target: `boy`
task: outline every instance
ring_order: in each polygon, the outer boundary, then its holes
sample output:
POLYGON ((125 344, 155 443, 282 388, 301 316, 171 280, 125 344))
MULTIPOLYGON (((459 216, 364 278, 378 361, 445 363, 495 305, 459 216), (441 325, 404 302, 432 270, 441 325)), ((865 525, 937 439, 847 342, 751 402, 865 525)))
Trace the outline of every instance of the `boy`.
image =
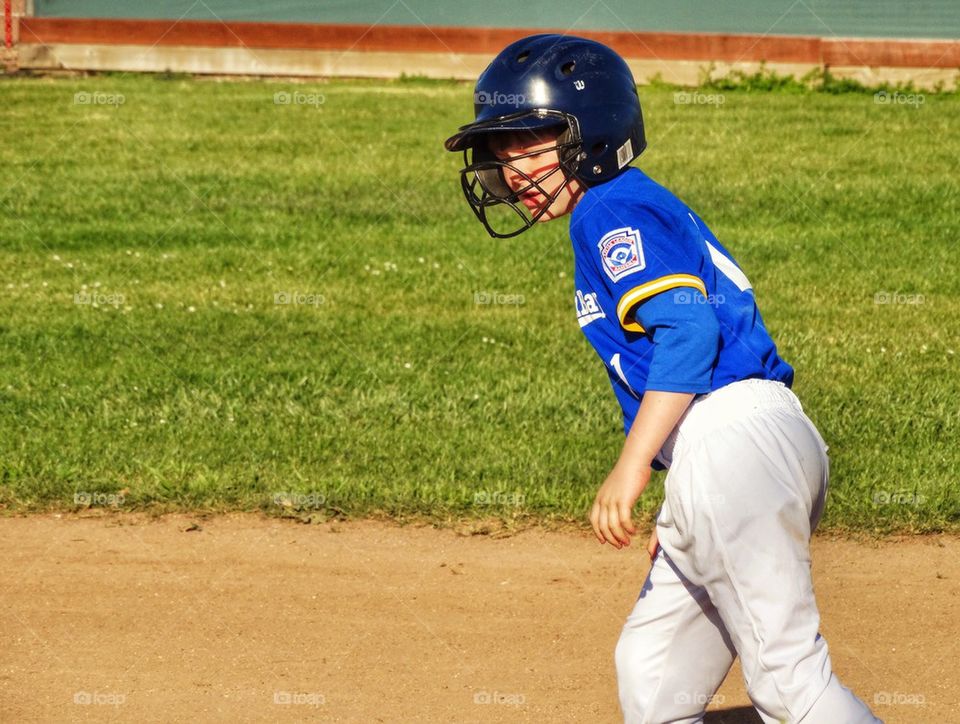
POLYGON ((793 368, 780 357, 763 323, 748 278, 702 220, 669 191, 629 165, 646 146, 636 83, 623 59, 602 44, 570 36, 534 35, 507 46, 481 75, 474 92, 476 119, 445 142, 448 150, 465 152, 462 189, 474 213, 493 237, 512 237, 538 222, 568 216, 575 257, 576 310, 581 329, 601 357, 623 411, 626 440, 619 459, 598 492, 589 517, 598 540, 622 549, 636 532, 630 512, 648 482, 651 468, 668 469, 664 503, 648 547, 653 564, 615 650, 621 708, 627 722, 697 722, 738 654, 751 699, 764 722, 856 723, 877 721, 866 706, 834 677, 812 589, 808 543, 823 511, 828 477, 827 446, 792 391, 793 368))

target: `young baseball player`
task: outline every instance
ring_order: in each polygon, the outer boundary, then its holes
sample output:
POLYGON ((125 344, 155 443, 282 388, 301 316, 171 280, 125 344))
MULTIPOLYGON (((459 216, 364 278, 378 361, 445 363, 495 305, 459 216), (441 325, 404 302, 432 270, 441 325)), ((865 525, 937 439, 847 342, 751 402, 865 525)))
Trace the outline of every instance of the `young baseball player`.
POLYGON ((615 649, 621 710, 627 722, 697 722, 739 654, 750 698, 764 721, 845 724, 879 721, 833 674, 826 641, 821 636, 810 571, 809 539, 822 514, 828 479, 827 447, 791 389, 795 370, 780 357, 762 319, 748 278, 703 220, 679 199, 630 163, 645 149, 644 125, 634 79, 625 62, 612 50, 590 39, 536 34, 509 45, 478 79, 474 95, 476 119, 446 141, 447 150, 465 152, 461 183, 469 205, 491 236, 512 237, 538 222, 567 216, 574 253, 575 309, 581 329, 602 360, 623 412, 626 438, 621 455, 598 492, 589 517, 598 540, 622 549, 636 532, 631 510, 648 483, 651 468, 668 469, 664 502, 648 547, 653 564, 615 649))

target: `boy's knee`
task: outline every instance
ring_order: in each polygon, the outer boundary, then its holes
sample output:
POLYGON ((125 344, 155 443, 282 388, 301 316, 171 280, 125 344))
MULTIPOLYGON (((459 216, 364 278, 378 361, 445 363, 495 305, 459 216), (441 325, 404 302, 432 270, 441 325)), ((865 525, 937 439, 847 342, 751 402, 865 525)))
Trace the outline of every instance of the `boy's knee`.
POLYGON ((810 709, 799 721, 805 724, 834 724, 879 724, 879 720, 875 717, 867 706, 851 691, 840 683, 835 675, 831 675, 829 683, 810 709))
POLYGON ((615 648, 615 659, 620 703, 625 724, 644 724, 663 721, 680 722, 697 722, 702 714, 705 705, 695 693, 676 690, 669 683, 672 677, 666 672, 662 661, 658 661, 642 643, 642 637, 631 634, 628 628, 622 632, 615 648))
POLYGON ((645 658, 634 638, 626 628, 622 633, 615 648, 615 662, 620 702, 625 724, 638 724, 649 720, 650 701, 658 683, 649 669, 649 659, 645 658))

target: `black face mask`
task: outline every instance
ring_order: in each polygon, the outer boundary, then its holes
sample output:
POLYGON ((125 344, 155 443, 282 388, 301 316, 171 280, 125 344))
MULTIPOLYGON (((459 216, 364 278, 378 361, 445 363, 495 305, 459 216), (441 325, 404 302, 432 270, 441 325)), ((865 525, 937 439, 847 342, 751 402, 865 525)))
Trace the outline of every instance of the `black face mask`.
MULTIPOLYGON (((557 139, 555 145, 513 157, 506 161, 498 159, 485 143, 483 123, 473 127, 478 132, 474 145, 464 149, 464 167, 461 171, 461 187, 469 205, 490 236, 497 238, 507 238, 515 236, 530 228, 551 206, 562 191, 575 177, 580 158, 581 144, 576 119, 560 112, 546 112, 559 120, 551 128, 564 124, 566 128, 557 139), (560 164, 535 179, 512 164, 517 160, 550 152, 556 150, 560 164), (537 191, 546 201, 534 214, 522 202, 522 195, 529 191, 537 191), (504 177, 505 168, 524 179, 526 185, 515 192, 510 189, 504 177), (551 194, 546 192, 542 184, 557 172, 563 174, 563 183, 551 194)), ((502 119, 490 123, 490 133, 501 130, 505 121, 513 119, 502 119)), ((517 115, 516 121, 533 114, 526 112, 517 115)), ((543 117, 543 112, 538 112, 537 117, 543 117)))

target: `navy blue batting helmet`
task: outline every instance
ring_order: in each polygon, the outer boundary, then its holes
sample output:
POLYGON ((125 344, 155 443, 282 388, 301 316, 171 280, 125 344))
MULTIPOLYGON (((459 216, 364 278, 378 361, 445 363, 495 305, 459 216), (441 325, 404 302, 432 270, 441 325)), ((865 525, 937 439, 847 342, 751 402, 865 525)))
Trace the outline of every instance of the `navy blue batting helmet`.
POLYGON ((474 92, 475 119, 444 142, 448 151, 463 151, 465 165, 461 172, 461 184, 468 203, 492 237, 512 237, 530 227, 545 212, 562 188, 574 178, 586 188, 617 177, 646 147, 641 107, 634 78, 625 61, 613 50, 598 42, 578 37, 553 34, 538 34, 519 39, 500 52, 478 79, 474 92), (551 196, 540 185, 544 178, 533 179, 494 155, 487 145, 490 134, 509 131, 538 131, 555 128, 561 131, 555 143, 565 184, 551 196), (521 227, 504 232, 491 227, 489 210, 504 203, 523 220, 521 227), (518 201, 523 193, 534 187, 548 198, 548 203, 535 214, 526 213, 518 201), (512 193, 502 177, 506 167, 526 178, 527 187, 512 193))

